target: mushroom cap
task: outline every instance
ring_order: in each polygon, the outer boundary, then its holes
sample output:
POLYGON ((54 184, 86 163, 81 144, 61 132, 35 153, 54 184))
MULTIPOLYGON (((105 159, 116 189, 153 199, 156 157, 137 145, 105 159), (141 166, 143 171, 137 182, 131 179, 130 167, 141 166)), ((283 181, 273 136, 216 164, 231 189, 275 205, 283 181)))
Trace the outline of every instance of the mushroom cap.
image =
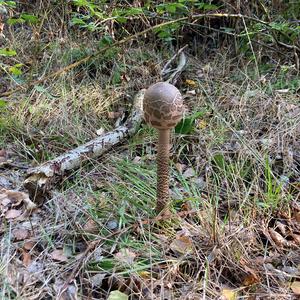
POLYGON ((178 89, 174 86, 166 82, 158 82, 147 89, 144 96, 143 105, 144 117, 145 121, 154 127, 158 129, 169 129, 176 126, 177 123, 181 120, 183 113, 183 100, 181 95, 178 89))

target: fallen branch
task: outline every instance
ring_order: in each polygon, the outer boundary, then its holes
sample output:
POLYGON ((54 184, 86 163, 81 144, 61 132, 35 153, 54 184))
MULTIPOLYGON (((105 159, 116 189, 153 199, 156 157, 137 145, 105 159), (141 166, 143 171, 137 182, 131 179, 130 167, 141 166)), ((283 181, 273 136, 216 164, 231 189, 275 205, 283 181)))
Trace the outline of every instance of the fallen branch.
POLYGON ((64 154, 37 167, 29 169, 27 173, 29 175, 24 182, 24 186, 28 191, 31 199, 36 203, 41 204, 52 188, 66 172, 81 166, 83 162, 89 159, 96 158, 100 156, 116 145, 123 141, 124 139, 134 135, 139 128, 142 121, 142 103, 145 90, 141 90, 135 95, 132 112, 125 124, 116 128, 115 130, 102 135, 64 154))

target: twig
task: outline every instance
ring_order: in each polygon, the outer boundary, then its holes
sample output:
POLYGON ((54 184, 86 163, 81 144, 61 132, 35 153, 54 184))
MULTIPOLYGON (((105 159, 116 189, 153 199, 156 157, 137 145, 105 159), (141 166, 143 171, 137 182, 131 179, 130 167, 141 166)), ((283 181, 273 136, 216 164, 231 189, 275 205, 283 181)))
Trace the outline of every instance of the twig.
POLYGON ((175 53, 169 61, 168 59, 168 61, 164 66, 161 72, 161 76, 164 78, 166 76, 172 71, 170 66, 175 60, 183 51, 184 50, 189 46, 187 45, 185 45, 185 46, 179 49, 176 54, 175 53))

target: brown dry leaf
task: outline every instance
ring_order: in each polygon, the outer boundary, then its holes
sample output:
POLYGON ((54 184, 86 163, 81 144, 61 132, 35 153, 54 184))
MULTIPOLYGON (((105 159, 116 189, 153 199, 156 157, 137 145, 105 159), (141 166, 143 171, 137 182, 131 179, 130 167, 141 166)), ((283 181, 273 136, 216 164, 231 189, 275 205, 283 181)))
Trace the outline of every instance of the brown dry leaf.
POLYGON ((50 255, 52 259, 60 262, 65 262, 69 259, 64 255, 64 253, 63 249, 57 249, 53 251, 50 255))
POLYGON ((5 218, 8 219, 14 219, 18 217, 22 214, 22 211, 21 210, 11 209, 7 211, 5 215, 5 218))
POLYGON ((119 249, 121 250, 117 253, 115 255, 116 260, 117 260, 122 263, 129 264, 133 264, 134 260, 136 256, 136 254, 128 249, 126 248, 122 249, 119 249))
POLYGON ((234 290, 227 288, 223 288, 221 294, 220 300, 236 300, 237 298, 237 294, 234 290))
POLYGON ((29 230, 22 228, 18 228, 13 230, 12 234, 15 239, 15 240, 20 241, 25 239, 29 237, 30 233, 29 230))
POLYGON ((259 276, 253 273, 246 275, 244 279, 243 280, 243 285, 246 286, 250 286, 252 285, 260 282, 260 280, 259 276))
POLYGON ((176 237, 176 239, 172 241, 172 242, 170 245, 170 249, 171 249, 176 252, 178 252, 181 254, 187 254, 192 252, 193 250, 192 240, 187 236, 181 235, 183 236, 176 237))
POLYGON ((97 233, 99 231, 98 226, 98 225, 93 219, 89 219, 85 224, 83 227, 83 230, 88 233, 97 233))
POLYGON ((280 234, 277 232, 272 228, 268 228, 269 233, 272 239, 278 247, 282 248, 284 246, 288 243, 286 239, 280 234))
POLYGON ((186 168, 186 165, 180 163, 176 163, 175 166, 176 169, 181 175, 186 168))
POLYGON ((18 206, 23 202, 25 205, 27 210, 31 210, 30 211, 36 208, 36 204, 31 201, 28 194, 27 193, 11 190, 4 189, 0 189, 0 201, 2 205, 6 205, 11 204, 12 206, 13 207, 18 206))
POLYGON ((24 249, 27 250, 31 250, 34 246, 35 244, 34 243, 30 241, 26 241, 23 246, 24 249))
POLYGON ((275 222, 276 228, 278 228, 281 234, 285 236, 287 235, 287 226, 282 223, 278 221, 275 222))
POLYGON ((298 234, 291 234, 292 237, 295 243, 295 244, 300 245, 300 235, 298 234))
POLYGON ((243 285, 246 286, 250 286, 259 282, 260 282, 260 278, 256 271, 252 268, 249 267, 250 263, 250 262, 242 257, 240 260, 240 262, 243 267, 244 271, 246 271, 248 274, 244 277, 243 281, 243 285))
POLYGON ((31 263, 32 261, 30 253, 22 249, 22 261, 24 266, 28 267, 31 263))
POLYGON ((291 285, 290 287, 295 295, 300 295, 300 281, 294 281, 291 285))

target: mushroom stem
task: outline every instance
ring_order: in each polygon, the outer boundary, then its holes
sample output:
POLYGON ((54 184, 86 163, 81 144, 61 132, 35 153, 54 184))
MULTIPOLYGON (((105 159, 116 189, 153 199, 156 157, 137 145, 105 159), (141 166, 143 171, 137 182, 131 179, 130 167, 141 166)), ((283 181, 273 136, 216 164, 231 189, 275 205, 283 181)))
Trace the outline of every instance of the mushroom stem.
POLYGON ((159 135, 158 138, 157 161, 157 201, 156 210, 159 214, 164 208, 166 208, 169 201, 169 159, 170 137, 170 129, 159 129, 158 131, 159 135))

